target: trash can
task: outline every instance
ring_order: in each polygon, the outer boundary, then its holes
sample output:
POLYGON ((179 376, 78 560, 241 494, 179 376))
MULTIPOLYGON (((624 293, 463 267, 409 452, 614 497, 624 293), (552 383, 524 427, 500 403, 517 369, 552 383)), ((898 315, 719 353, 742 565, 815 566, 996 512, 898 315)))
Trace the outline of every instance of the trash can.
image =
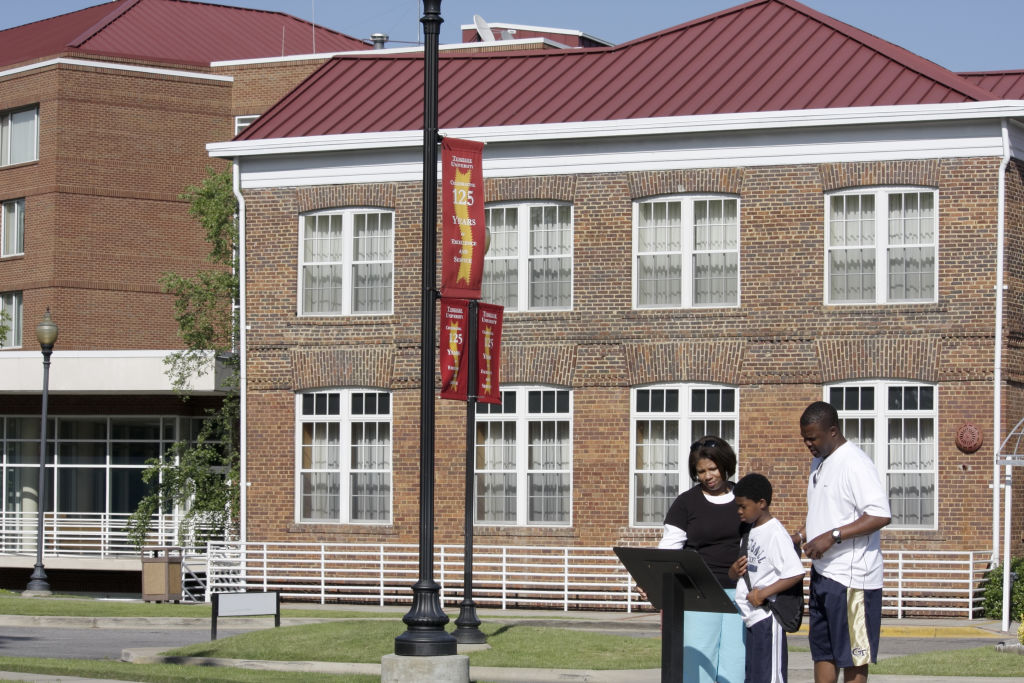
POLYGON ((142 552, 142 600, 147 601, 153 601, 157 602, 170 601, 179 602, 182 598, 182 548, 168 546, 144 548, 142 552))

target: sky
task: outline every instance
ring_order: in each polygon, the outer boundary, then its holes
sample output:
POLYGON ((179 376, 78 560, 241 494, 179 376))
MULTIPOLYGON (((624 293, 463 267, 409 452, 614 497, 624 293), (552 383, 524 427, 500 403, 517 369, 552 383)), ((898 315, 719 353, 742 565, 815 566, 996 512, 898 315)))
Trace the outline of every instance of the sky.
MULTIPOLYGON (((1024 54, 1018 30, 1024 23, 1024 0, 801 0, 810 7, 894 43, 954 71, 985 71, 1024 68, 1024 54)), ((614 2, 607 0, 441 0, 442 43, 459 42, 461 25, 472 23, 475 13, 489 21, 578 30, 609 42, 620 43, 740 4, 740 0, 637 0, 614 2)), ((421 0, 218 0, 216 4, 280 11, 365 40, 374 32, 388 33, 393 48, 420 40, 421 0)), ((102 3, 102 0, 0 0, 0 29, 16 26, 102 3)))

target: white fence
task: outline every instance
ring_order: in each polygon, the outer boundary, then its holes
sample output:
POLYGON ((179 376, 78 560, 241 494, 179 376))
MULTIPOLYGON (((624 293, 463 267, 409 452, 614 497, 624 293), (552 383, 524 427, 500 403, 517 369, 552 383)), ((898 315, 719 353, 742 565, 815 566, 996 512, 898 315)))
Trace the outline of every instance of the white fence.
MULTIPOLYGON (((139 556, 139 549, 128 539, 127 530, 128 514, 45 512, 43 523, 43 557, 77 557, 95 559, 115 559, 139 556)), ((0 552, 6 555, 20 555, 35 556, 37 547, 38 512, 5 512, 0 514, 0 552)), ((160 546, 176 544, 178 517, 170 515, 155 515, 151 523, 151 529, 146 545, 160 546)))
MULTIPOLYGON (((215 543, 208 548, 207 593, 246 590, 279 590, 286 599, 389 605, 412 603, 411 586, 418 580, 418 545, 381 544, 215 543)), ((543 608, 567 610, 642 610, 651 608, 635 591, 633 582, 610 548, 575 547, 474 546, 473 559, 473 597, 478 606, 543 608)), ((980 614, 983 577, 988 565, 989 553, 982 551, 946 552, 898 551, 885 553, 884 615, 899 617, 929 615, 973 618, 980 614)), ((462 599, 463 571, 463 545, 436 545, 434 579, 439 585, 442 604, 457 605, 462 599)))

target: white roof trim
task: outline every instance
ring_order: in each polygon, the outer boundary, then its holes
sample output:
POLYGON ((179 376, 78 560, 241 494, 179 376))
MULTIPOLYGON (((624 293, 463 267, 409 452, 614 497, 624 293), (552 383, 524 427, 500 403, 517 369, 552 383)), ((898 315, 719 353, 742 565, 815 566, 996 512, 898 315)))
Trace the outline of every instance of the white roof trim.
MULTIPOLYGON (((999 101, 911 106, 867 107, 649 118, 600 121, 445 129, 443 134, 490 143, 657 135, 747 130, 815 127, 1024 117, 1024 100, 999 101)), ((422 146, 423 132, 416 131, 347 134, 208 143, 207 150, 214 157, 238 157, 422 146)))
POLYGON ((181 70, 139 66, 103 61, 72 58, 56 58, 0 71, 0 78, 7 76, 61 64, 105 69, 119 71, 124 71, 198 79, 228 82, 232 82, 235 79, 231 76, 193 72, 181 70))
MULTIPOLYGON (((211 62, 211 67, 222 67, 291 62, 295 61, 324 60, 340 56, 361 56, 370 58, 385 55, 411 54, 424 52, 422 46, 356 50, 283 56, 279 57, 255 58, 211 62)), ((464 50, 470 48, 478 50, 482 47, 495 45, 506 46, 539 45, 543 44, 565 49, 577 49, 546 38, 535 37, 521 39, 505 40, 485 44, 478 42, 445 44, 438 47, 440 51, 464 50)), ((492 49, 488 53, 496 51, 492 49)))
MULTIPOLYGON (((518 29, 583 37, 603 44, 607 46, 613 46, 614 44, 608 41, 575 29, 570 29, 534 26, 503 22, 496 22, 488 21, 487 23, 490 27, 502 29, 518 29)), ((461 24, 459 30, 476 30, 475 24, 461 24)))

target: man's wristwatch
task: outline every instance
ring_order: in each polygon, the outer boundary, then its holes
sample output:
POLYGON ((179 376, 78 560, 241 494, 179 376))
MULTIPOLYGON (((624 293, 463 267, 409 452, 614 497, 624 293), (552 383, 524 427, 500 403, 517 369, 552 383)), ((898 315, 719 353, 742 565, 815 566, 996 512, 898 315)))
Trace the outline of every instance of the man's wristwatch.
POLYGON ((838 544, 842 542, 841 533, 839 529, 840 528, 836 528, 831 531, 831 536, 835 544, 838 544))

